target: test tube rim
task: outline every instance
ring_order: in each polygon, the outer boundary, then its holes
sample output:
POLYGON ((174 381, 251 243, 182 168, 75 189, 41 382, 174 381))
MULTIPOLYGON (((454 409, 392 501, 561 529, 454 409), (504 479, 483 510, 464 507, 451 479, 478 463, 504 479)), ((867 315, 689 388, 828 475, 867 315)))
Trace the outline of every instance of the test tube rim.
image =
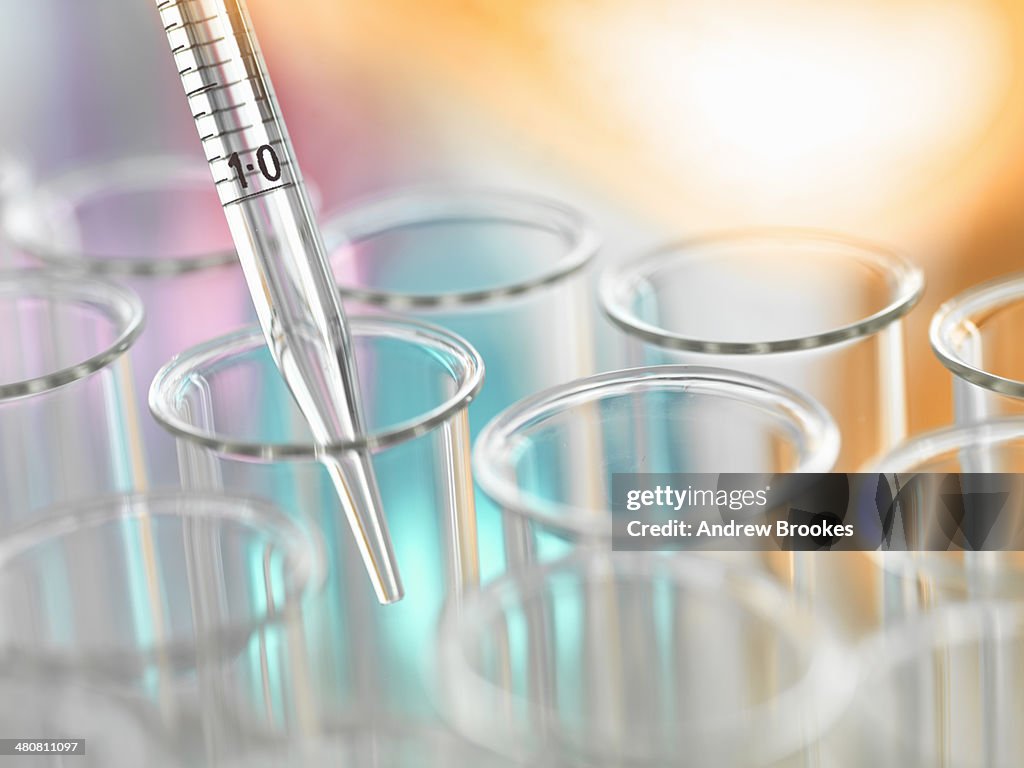
POLYGON ((154 419, 175 436, 189 441, 229 458, 268 461, 320 461, 326 456, 391 447, 428 433, 450 420, 456 414, 466 409, 479 392, 484 382, 484 363, 479 353, 463 338, 442 327, 405 317, 384 315, 366 316, 353 315, 348 317, 350 333, 354 337, 362 334, 400 339, 412 343, 429 343, 434 351, 454 362, 454 366, 446 366, 459 386, 444 402, 417 417, 383 430, 328 444, 279 442, 273 443, 230 439, 196 427, 178 415, 172 404, 176 393, 195 372, 217 357, 234 355, 266 344, 262 330, 257 327, 248 327, 197 345, 174 357, 156 374, 149 392, 149 407, 154 419))
POLYGON ((954 375, 966 381, 996 393, 1016 398, 1024 398, 1024 382, 988 372, 966 361, 957 352, 952 336, 956 329, 972 323, 971 316, 981 312, 994 310, 1024 299, 1024 272, 999 277, 969 288, 943 303, 932 317, 929 330, 929 337, 932 348, 941 363, 954 375))
POLYGON ((919 468, 938 455, 967 447, 985 447, 1018 439, 1024 440, 1024 416, 1006 416, 973 423, 949 426, 921 433, 907 439, 884 456, 876 461, 873 468, 866 471, 890 473, 905 473, 927 471, 919 468))
MULTIPOLYGON (((326 577, 325 550, 321 534, 313 526, 296 522, 266 500, 206 491, 159 490, 106 495, 58 504, 41 512, 38 518, 0 536, 0 574, 10 564, 46 542, 123 520, 159 517, 186 518, 238 525, 265 534, 278 550, 287 552, 289 571, 280 611, 271 611, 259 621, 220 626, 206 635, 193 635, 191 640, 170 641, 137 648, 133 653, 140 659, 176 651, 197 649, 239 632, 253 630, 282 621, 310 593, 320 587, 326 577), (203 504, 198 514, 189 506, 194 502, 203 504)), ((0 646, 0 664, 6 663, 2 656, 13 649, 21 658, 41 660, 44 669, 60 669, 60 654, 34 647, 0 646)), ((98 657, 115 659, 124 654, 123 649, 112 649, 98 657)))
MULTIPOLYGON (((794 601, 790 592, 764 574, 742 566, 694 553, 609 552, 584 546, 557 560, 533 565, 524 570, 508 571, 477 590, 446 602, 439 623, 439 655, 445 691, 435 690, 443 715, 464 735, 492 750, 496 748, 477 733, 465 732, 452 708, 452 695, 480 707, 488 698, 504 711, 515 710, 514 703, 523 699, 478 674, 462 652, 476 618, 476 626, 493 628, 499 624, 486 622, 512 602, 520 602, 546 584, 550 577, 564 571, 573 571, 585 579, 592 574, 625 573, 631 576, 650 577, 663 570, 676 580, 689 573, 690 583, 705 586, 710 594, 720 595, 727 588, 750 610, 783 629, 791 644, 810 659, 804 675, 782 694, 788 702, 803 703, 810 692, 815 708, 816 726, 821 732, 846 709, 859 681, 858 655, 849 653, 833 629, 794 601)), ((696 721, 687 725, 675 719, 676 725, 705 735, 705 731, 723 724, 696 721)), ((774 744, 765 762, 792 754, 796 746, 774 744)), ((786 708, 764 705, 763 717, 770 717, 770 711, 786 708)), ((535 710, 534 704, 527 702, 527 710, 535 710)))
POLYGON ((429 293, 376 290, 338 283, 342 298, 394 310, 447 310, 486 304, 517 297, 559 282, 585 269, 593 260, 601 246, 601 238, 589 217, 575 207, 556 199, 533 193, 487 186, 453 185, 420 185, 361 199, 327 215, 322 230, 327 247, 329 262, 333 262, 332 254, 346 244, 365 242, 390 232, 427 226, 444 222, 471 221, 512 222, 564 234, 569 245, 554 263, 531 278, 517 280, 501 286, 476 290, 429 293), (515 217, 499 210, 502 205, 519 206, 530 213, 515 217), (545 216, 559 221, 559 226, 544 226, 541 222, 545 216), (486 208, 496 209, 485 215, 486 208))
POLYGON ((575 405, 598 402, 608 396, 671 384, 682 392, 693 392, 695 386, 732 389, 734 398, 750 404, 752 394, 758 398, 757 406, 784 406, 784 412, 800 430, 802 437, 810 446, 794 472, 822 473, 831 471, 838 456, 841 442, 839 430, 832 415, 816 400, 788 386, 757 375, 716 367, 679 364, 641 367, 603 372, 556 386, 527 397, 508 407, 486 424, 476 439, 473 451, 474 478, 480 489, 504 511, 533 521, 551 530, 574 537, 610 540, 613 521, 607 516, 594 513, 600 510, 539 499, 521 490, 506 474, 510 469, 502 449, 520 429, 575 405))
MULTIPOLYGON (((928 462, 939 456, 968 447, 985 448, 1016 440, 1024 441, 1024 417, 1002 417, 974 423, 950 426, 921 433, 905 440, 865 471, 892 474, 909 474, 936 471, 927 469, 928 462)), ((952 587, 965 584, 967 575, 962 567, 943 560, 944 552, 878 551, 870 553, 881 568, 898 576, 911 577, 922 574, 938 578, 942 586, 952 587)))
POLYGON ((34 296, 86 305, 103 313, 116 326, 116 338, 103 349, 87 358, 76 363, 42 375, 11 382, 0 382, 0 404, 43 394, 83 379, 109 365, 129 350, 142 332, 146 320, 142 300, 127 287, 108 281, 44 270, 26 270, 0 270, 0 298, 26 299, 34 296))
POLYGON ((904 317, 916 306, 924 292, 924 272, 903 255, 890 247, 868 240, 822 229, 780 226, 776 227, 752 227, 718 231, 695 237, 673 240, 622 264, 606 268, 599 279, 598 294, 602 313, 625 333, 663 348, 711 354, 761 355, 822 348, 872 335, 904 317), (704 248, 746 241, 787 239, 842 246, 884 268, 896 280, 895 296, 887 305, 868 316, 830 330, 805 336, 763 341, 729 341, 687 336, 666 330, 638 318, 624 298, 626 287, 634 285, 653 267, 692 259, 704 248))
MULTIPOLYGON (((93 194, 117 188, 172 186, 172 182, 195 182, 197 187, 205 192, 213 189, 209 171, 206 164, 189 155, 161 154, 142 154, 91 160, 35 182, 30 196, 11 205, 13 210, 35 208, 46 209, 48 200, 57 200, 73 209, 93 194)), ((19 232, 9 223, 14 216, 8 216, 4 224, 4 236, 13 246, 49 267, 81 270, 93 275, 148 277, 166 277, 232 265, 237 262, 235 248, 214 249, 205 254, 176 256, 154 259, 139 255, 117 256, 78 249, 65 249, 49 245, 40 238, 19 232)))

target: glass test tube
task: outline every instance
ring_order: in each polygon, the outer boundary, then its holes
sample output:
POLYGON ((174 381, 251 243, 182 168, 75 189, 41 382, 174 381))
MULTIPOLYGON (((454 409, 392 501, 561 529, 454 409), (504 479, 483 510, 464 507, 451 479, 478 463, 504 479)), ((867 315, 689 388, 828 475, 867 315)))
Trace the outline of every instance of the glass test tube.
POLYGON ((698 556, 664 557, 650 553, 604 552, 580 549, 565 559, 499 578, 446 613, 441 627, 441 666, 446 687, 443 705, 452 722, 470 738, 525 765, 550 759, 554 764, 602 766, 684 764, 696 767, 802 765, 819 734, 843 711, 855 682, 855 668, 829 631, 797 607, 783 589, 765 577, 698 556), (640 610, 654 620, 638 625, 631 620, 640 610))
POLYGON ((444 330, 402 318, 351 318, 351 327, 369 433, 363 442, 328 447, 339 451, 364 450, 370 453, 408 589, 401 603, 380 607, 364 577, 357 550, 336 520, 334 494, 318 449, 258 331, 246 330, 193 348, 168 365, 155 379, 150 400, 154 416, 178 438, 183 483, 186 487, 235 489, 273 500, 293 516, 321 526, 327 543, 329 576, 324 594, 303 606, 302 639, 291 638, 280 663, 266 667, 252 665, 251 694, 238 703, 249 723, 264 732, 312 737, 353 712, 431 719, 432 711, 426 692, 433 673, 433 628, 444 599, 476 584, 479 580, 469 448, 468 405, 483 383, 480 357, 463 340, 444 330))
POLYGON ((1024 608, 1019 602, 983 601, 948 606, 890 630, 873 639, 861 653, 864 677, 852 711, 857 716, 844 719, 844 727, 836 730, 844 765, 870 765, 882 768, 1008 768, 1019 765, 1024 743, 1024 650, 1024 608))
MULTIPOLYGON (((599 237, 585 216, 567 204, 539 196, 492 189, 438 187, 406 190, 365 202, 327 217, 323 232, 334 272, 346 305, 361 311, 387 310, 443 326, 465 338, 481 354, 488 371, 487 382, 470 409, 473 437, 496 414, 522 397, 594 372, 591 301, 588 268, 599 248, 599 237)), ((484 580, 502 570, 501 515, 479 494, 477 508, 482 567, 484 580)))
POLYGON ((915 492, 894 522, 894 534, 907 543, 909 551, 875 553, 886 572, 885 606, 889 617, 926 610, 937 604, 982 598, 1019 599, 1024 595, 1024 553, 1006 550, 1007 542, 1016 541, 1024 513, 1024 481, 1008 480, 1008 476, 1024 471, 1024 417, 1009 417, 928 432, 910 439, 879 461, 874 471, 894 473, 905 478, 919 474, 930 475, 929 482, 917 483, 915 492), (990 492, 1008 493, 988 532, 977 531, 988 551, 927 551, 928 536, 935 532, 951 537, 956 528, 944 497, 949 489, 944 480, 947 473, 982 473, 978 476, 963 478, 959 492, 990 492), (986 484, 985 473, 1004 473, 991 486, 986 484))
POLYGON ((720 369, 691 366, 653 366, 599 374, 539 393, 510 407, 485 427, 474 448, 474 474, 482 490, 504 514, 506 558, 511 567, 561 554, 570 544, 593 543, 608 549, 613 531, 613 478, 616 473, 828 472, 838 453, 838 434, 833 420, 820 405, 792 390, 759 377, 720 369))
POLYGON ((885 248, 835 234, 805 230, 770 229, 744 231, 667 245, 632 262, 608 269, 602 276, 600 294, 604 313, 624 332, 630 362, 709 364, 759 374, 800 389, 824 404, 839 424, 842 441, 837 470, 856 471, 900 441, 906 429, 902 317, 914 307, 924 287, 921 270, 885 248))
POLYGON ((6 229, 7 241, 20 258, 34 264, 116 279, 141 296, 147 315, 146 327, 133 351, 133 399, 141 413, 141 428, 147 456, 147 479, 151 486, 177 486, 178 480, 174 442, 149 416, 144 397, 157 370, 174 355, 199 342, 254 322, 255 316, 216 193, 201 157, 145 155, 86 163, 39 182, 31 195, 23 198, 13 207, 6 229))
MULTIPOLYGON (((605 554, 622 531, 614 525, 629 513, 614 504, 615 473, 826 472, 832 467, 839 447, 835 424, 821 406, 791 390, 755 376, 697 366, 656 366, 600 374, 548 390, 513 405, 486 426, 475 445, 474 470, 481 489, 503 513, 507 571, 514 573, 584 548, 605 554)), ((662 700, 663 689, 649 676, 661 674, 638 649, 619 648, 614 627, 628 627, 640 637, 655 637, 664 616, 647 601, 625 597, 587 581, 581 586, 587 611, 586 677, 579 682, 596 707, 594 728, 619 729, 618 714, 662 700), (634 681, 623 689, 614 671, 627 665, 634 681)), ((556 699, 559 694, 545 682, 560 674, 544 646, 546 631, 574 635, 572 629, 551 629, 543 605, 523 606, 517 632, 540 636, 540 648, 528 657, 538 696, 556 699)), ((702 626, 706 637, 743 637, 743 622, 720 615, 702 626)), ((511 672, 523 661, 507 654, 511 672)), ((746 553, 734 553, 728 557, 742 562, 746 553)), ((722 756, 721 765, 736 763, 722 756)))
POLYGON ((1020 353, 1020 341, 1024 327, 1024 275, 1013 275, 979 285, 944 303, 933 317, 930 329, 931 343, 936 356, 952 373, 955 417, 957 423, 968 423, 1009 415, 1024 415, 1024 357, 1020 353))
MULTIPOLYGON (((600 296, 604 312, 622 332, 630 362, 707 364, 756 373, 804 391, 827 407, 839 426, 841 446, 835 470, 853 473, 898 444, 907 433, 903 317, 915 306, 924 288, 920 269, 885 247, 835 234, 801 229, 751 229, 669 244, 634 261, 608 269, 601 277, 600 296)), ((859 553, 803 553, 779 562, 782 577, 826 606, 845 606, 850 632, 869 630, 877 624, 878 599, 851 601, 848 596, 879 593, 878 575, 870 560, 859 553)))
MULTIPOLYGON (((56 695, 66 688, 99 691, 133 712, 183 765, 206 764, 208 747, 231 742, 223 711, 224 699, 254 653, 266 655, 269 629, 289 617, 306 592, 322 583, 323 552, 316 537, 265 503, 210 494, 161 493, 97 498, 48 510, 41 520, 0 537, 0 675, 49 686, 56 695)), ((116 732, 106 732, 96 748, 107 755, 116 732)), ((57 713, 69 702, 57 698, 47 703, 57 713)))
POLYGON ((138 413, 132 395, 131 350, 143 326, 143 308, 138 298, 128 290, 108 282, 39 271, 0 271, 0 531, 25 522, 52 504, 102 493, 130 490, 145 483, 138 413))

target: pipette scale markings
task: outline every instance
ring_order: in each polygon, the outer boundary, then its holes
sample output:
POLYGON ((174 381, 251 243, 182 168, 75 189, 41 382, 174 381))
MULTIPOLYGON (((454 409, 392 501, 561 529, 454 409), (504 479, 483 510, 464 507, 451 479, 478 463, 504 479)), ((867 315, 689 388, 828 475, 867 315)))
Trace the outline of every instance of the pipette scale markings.
MULTIPOLYGON (((157 0, 157 7, 190 105, 258 316, 271 353, 319 444, 342 442, 363 434, 357 375, 347 323, 329 266, 325 249, 243 0, 157 0)), ((325 461, 380 601, 387 603, 400 599, 403 593, 369 453, 352 451, 343 455, 325 454, 325 461)))

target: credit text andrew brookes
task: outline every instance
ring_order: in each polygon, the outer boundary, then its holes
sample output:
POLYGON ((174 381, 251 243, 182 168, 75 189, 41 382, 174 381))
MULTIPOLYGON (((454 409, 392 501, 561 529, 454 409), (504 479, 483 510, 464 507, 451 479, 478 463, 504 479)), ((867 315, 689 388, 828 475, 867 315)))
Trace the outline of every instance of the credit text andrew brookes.
POLYGON ((853 535, 853 525, 824 520, 807 523, 796 523, 778 519, 774 521, 755 521, 767 511, 771 486, 754 489, 728 489, 695 487, 689 484, 682 488, 675 488, 670 483, 645 489, 635 488, 626 490, 626 509, 631 512, 654 508, 676 512, 686 509, 688 513, 684 518, 652 522, 648 519, 631 519, 626 524, 626 533, 628 537, 683 538, 693 537, 714 539, 743 537, 784 538, 791 536, 833 538, 853 535), (750 509, 752 522, 739 521, 717 522, 692 512, 711 509, 716 512, 724 508, 734 511, 750 509))
POLYGON ((785 473, 771 474, 737 473, 705 474, 657 473, 614 474, 612 478, 612 505, 608 521, 613 549, 644 550, 708 549, 717 550, 976 551, 1024 551, 1024 473, 978 473, 785 473))

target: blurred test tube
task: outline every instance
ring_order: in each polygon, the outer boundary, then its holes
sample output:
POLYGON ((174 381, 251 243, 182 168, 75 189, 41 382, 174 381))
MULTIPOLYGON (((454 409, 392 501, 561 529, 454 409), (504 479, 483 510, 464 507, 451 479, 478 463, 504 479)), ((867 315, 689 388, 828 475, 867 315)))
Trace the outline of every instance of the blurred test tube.
POLYGON ((606 552, 581 548, 564 559, 501 577, 447 612, 441 627, 442 669, 447 686, 442 697, 447 715, 464 734, 490 749, 526 764, 549 761, 556 765, 614 766, 683 764, 697 768, 817 765, 813 746, 821 732, 845 709, 856 678, 851 660, 827 629, 796 607, 783 589, 766 577, 699 556, 662 556, 650 553, 606 552), (642 607, 655 621, 637 627, 629 618, 604 611, 610 605, 642 607), (536 685, 537 659, 545 659, 550 676, 546 688, 536 685), (632 692, 641 694, 610 707, 612 692, 632 692), (604 663, 595 669, 595 652, 604 663))
MULTIPOLYGON (((161 750, 176 760, 169 765, 215 765, 217 756, 232 747, 229 701, 247 670, 251 653, 267 653, 267 638, 288 621, 305 593, 321 586, 323 561, 318 538, 268 505, 252 500, 209 494, 152 493, 90 499, 49 509, 38 521, 0 536, 0 675, 35 683, 41 711, 56 713, 75 702, 64 698, 62 690, 84 688, 116 702, 149 732, 147 743, 133 745, 128 754, 161 750)), ((96 733, 95 755, 110 755, 117 731, 96 733)), ((0 725, 6 735, 25 713, 6 709, 0 712, 0 725)), ((79 713, 84 727, 94 723, 92 717, 79 713)), ((69 720, 62 725, 71 730, 78 725, 69 720)))
POLYGON ((943 429, 915 436, 878 461, 876 471, 896 474, 905 486, 896 499, 893 533, 897 548, 906 550, 874 553, 885 570, 885 606, 888 617, 917 613, 945 603, 981 599, 1017 600, 1024 596, 1024 494, 1024 418, 1008 417, 943 429))
POLYGON ((127 285, 141 297, 147 314, 146 327, 134 349, 134 391, 138 394, 149 484, 154 487, 178 484, 175 445, 149 416, 144 397, 156 371, 174 355, 203 340, 236 329, 255 320, 247 290, 208 170, 200 158, 168 155, 140 155, 107 160, 84 161, 70 169, 39 180, 30 196, 19 198, 8 216, 5 239, 19 259, 31 264, 114 279, 127 285))
POLYGON ((144 321, 142 304, 132 292, 108 281, 65 276, 46 271, 0 271, 0 530, 28 520, 43 508, 55 503, 144 486, 146 482, 139 417, 133 392, 132 357, 144 321))
POLYGON ((838 753, 845 757, 841 764, 909 768, 1008 768, 1019 765, 1024 742, 1020 724, 1024 715, 1024 616, 1019 602, 982 601, 970 604, 949 605, 884 632, 865 645, 861 661, 863 679, 850 716, 836 732, 838 753))

